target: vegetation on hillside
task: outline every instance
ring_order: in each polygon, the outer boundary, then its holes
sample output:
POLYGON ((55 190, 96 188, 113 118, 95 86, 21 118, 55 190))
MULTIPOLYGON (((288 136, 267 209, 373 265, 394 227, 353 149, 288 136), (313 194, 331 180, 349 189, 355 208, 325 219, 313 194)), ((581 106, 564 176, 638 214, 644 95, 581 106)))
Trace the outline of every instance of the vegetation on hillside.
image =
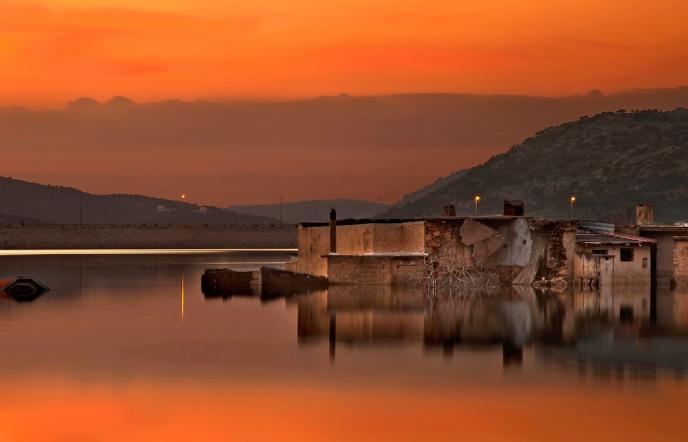
POLYGON ((443 205, 454 204, 458 214, 473 214, 473 197, 480 194, 480 214, 500 213, 505 198, 525 201, 527 214, 547 217, 564 218, 569 216, 569 200, 572 195, 576 196, 575 217, 617 222, 632 221, 633 206, 640 201, 654 204, 656 218, 663 221, 674 221, 688 218, 688 109, 677 109, 670 112, 661 112, 654 110, 627 112, 623 110, 603 113, 546 129, 504 153, 494 156, 484 164, 469 169, 418 199, 407 198, 381 216, 388 217, 438 216, 443 205))

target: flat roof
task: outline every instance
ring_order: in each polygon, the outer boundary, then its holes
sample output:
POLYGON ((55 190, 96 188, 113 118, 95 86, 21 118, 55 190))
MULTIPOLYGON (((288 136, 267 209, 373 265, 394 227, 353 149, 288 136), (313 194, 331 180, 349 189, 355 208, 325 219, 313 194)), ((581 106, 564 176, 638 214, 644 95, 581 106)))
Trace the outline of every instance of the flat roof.
POLYGON ((643 225, 639 226, 630 226, 635 227, 640 231, 655 232, 679 232, 688 233, 688 226, 666 225, 643 225))
POLYGON ((597 233, 582 231, 576 232, 576 242, 581 244, 594 245, 625 245, 634 246, 651 245, 656 243, 656 240, 633 235, 617 233, 597 233))

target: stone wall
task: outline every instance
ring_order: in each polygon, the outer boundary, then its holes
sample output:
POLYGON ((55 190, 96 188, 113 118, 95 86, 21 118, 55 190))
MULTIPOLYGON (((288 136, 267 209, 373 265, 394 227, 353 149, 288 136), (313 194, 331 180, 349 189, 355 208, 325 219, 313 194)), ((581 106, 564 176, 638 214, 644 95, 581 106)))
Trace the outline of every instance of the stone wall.
POLYGON ((441 250, 447 248, 464 251, 464 246, 461 242, 461 238, 459 232, 460 228, 463 223, 463 219, 443 219, 441 220, 431 220, 425 221, 425 252, 432 256, 440 254, 441 250))
POLYGON ((387 253, 427 253, 432 259, 465 259, 467 264, 477 263, 495 271, 504 285, 516 284, 531 285, 537 277, 563 285, 573 274, 573 255, 575 248, 575 222, 541 221, 517 217, 472 219, 458 218, 434 219, 417 222, 395 223, 374 223, 337 226, 337 255, 328 261, 329 247, 329 226, 299 228, 299 255, 297 265, 293 267, 296 271, 329 277, 337 282, 382 283, 399 283, 404 280, 416 281, 420 279, 416 270, 402 269, 403 264, 397 264, 393 270, 389 267, 394 258, 375 255, 387 253), (327 266, 339 266, 334 271, 327 266), (360 274, 356 274, 356 269, 362 269, 360 274))
POLYGON ((537 271, 533 280, 544 280, 556 286, 565 286, 567 282, 571 280, 573 273, 574 248, 572 244, 575 240, 575 222, 532 220, 530 224, 534 243, 530 266, 537 260, 537 271))
POLYGON ((305 273, 321 276, 327 276, 327 260, 323 257, 328 254, 330 249, 329 238, 329 227, 309 227, 307 228, 299 226, 298 231, 298 258, 295 271, 305 273))
POLYGON ((150 248, 157 249, 180 248, 294 248, 297 244, 297 235, 295 226, 275 227, 256 225, 89 225, 60 225, 44 224, 30 225, 0 225, 0 249, 133 249, 150 248))
MULTIPOLYGON (((424 229, 424 222, 410 222, 406 223, 374 223, 337 226, 337 254, 347 255, 396 252, 418 253, 423 251, 424 247, 423 235, 424 229)), ((326 256, 330 251, 329 226, 321 226, 317 227, 298 227, 298 242, 299 254, 295 271, 323 276, 327 276, 329 271, 326 256)))
POLYGON ((364 285, 378 284, 389 285, 409 285, 420 284, 423 277, 423 269, 420 263, 420 257, 408 257, 361 255, 329 255, 328 260, 328 278, 331 284, 350 284, 354 283, 364 285))
POLYGON ((606 250, 608 255, 613 256, 612 263, 613 268, 612 273, 612 279, 617 282, 622 282, 622 280, 649 284, 651 279, 651 246, 635 247, 622 247, 624 248, 633 248, 633 257, 632 261, 620 261, 621 246, 616 245, 601 245, 597 246, 580 247, 575 257, 576 262, 574 274, 575 277, 590 278, 599 276, 591 273, 600 268, 595 268, 592 262, 594 258, 592 255, 593 250, 606 250))
POLYGON ((688 288, 688 237, 674 237, 673 258, 673 266, 674 268, 672 281, 680 288, 688 288))

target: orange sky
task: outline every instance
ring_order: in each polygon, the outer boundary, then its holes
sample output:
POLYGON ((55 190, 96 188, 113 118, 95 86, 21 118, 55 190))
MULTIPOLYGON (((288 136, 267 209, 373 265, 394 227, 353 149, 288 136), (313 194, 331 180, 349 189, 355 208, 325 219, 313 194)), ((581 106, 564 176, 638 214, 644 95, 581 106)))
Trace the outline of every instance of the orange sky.
POLYGON ((237 0, 233 1, 211 0, 0 0, 0 105, 57 106, 84 94, 102 100, 119 93, 141 101, 171 98, 296 97, 338 93, 367 94, 413 91, 447 91, 559 95, 601 89, 605 92, 644 87, 669 87, 686 83, 688 76, 688 3, 684 0, 426 0, 422 1, 388 0, 237 0))

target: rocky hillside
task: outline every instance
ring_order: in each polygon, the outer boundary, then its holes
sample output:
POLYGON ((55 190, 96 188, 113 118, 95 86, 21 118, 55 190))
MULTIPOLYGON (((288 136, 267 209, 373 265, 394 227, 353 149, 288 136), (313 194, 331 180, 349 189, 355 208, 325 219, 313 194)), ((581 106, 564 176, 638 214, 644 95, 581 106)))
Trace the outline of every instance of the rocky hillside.
POLYGON ((86 193, 73 188, 38 184, 0 176, 0 223, 8 224, 33 223, 40 222, 68 224, 251 224, 269 224, 278 223, 273 219, 264 217, 238 214, 224 209, 138 195, 98 195, 86 193))
POLYGON ((636 202, 647 202, 655 205, 655 217, 663 222, 688 219, 688 109, 678 109, 670 112, 648 111, 627 112, 623 111, 603 113, 543 130, 502 154, 496 155, 483 164, 457 173, 405 198, 382 216, 393 217, 438 216, 442 205, 455 204, 458 214, 473 214, 473 197, 477 194, 481 195, 480 214, 500 213, 504 199, 517 199, 525 201, 527 214, 558 218, 569 217, 569 196, 576 195, 575 217, 625 223, 632 218, 632 208, 636 202))

